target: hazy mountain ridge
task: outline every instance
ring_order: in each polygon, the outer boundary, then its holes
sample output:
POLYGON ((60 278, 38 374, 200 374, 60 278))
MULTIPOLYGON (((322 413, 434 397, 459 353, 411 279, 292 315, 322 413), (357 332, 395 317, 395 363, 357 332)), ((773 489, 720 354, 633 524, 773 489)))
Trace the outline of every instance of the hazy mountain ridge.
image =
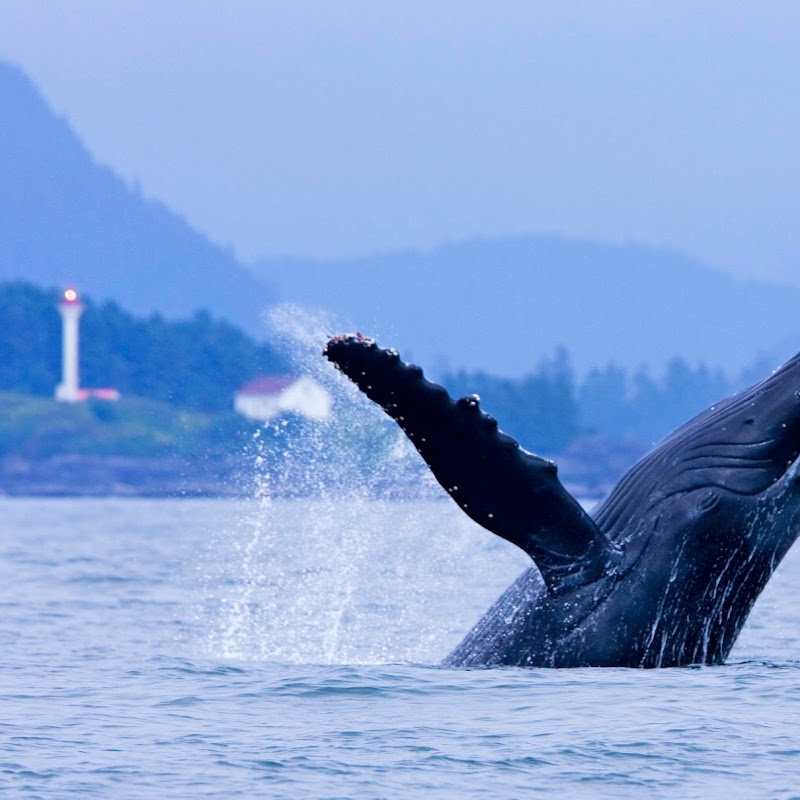
MULTIPOLYGON (((45 285, 74 284, 99 299, 116 299, 135 312, 159 311, 170 316, 187 316, 199 308, 207 308, 254 331, 260 329, 260 315, 271 296, 267 288, 240 265, 233 255, 191 227, 183 218, 157 201, 146 199, 108 168, 97 164, 67 122, 49 108, 32 82, 17 68, 0 60, 0 279, 23 279, 45 285)), ((145 128, 131 135, 148 136, 145 128)))
MULTIPOLYGON (((261 314, 273 299, 329 310, 337 320, 331 328, 358 328, 400 348, 404 356, 421 362, 434 377, 459 368, 512 376, 524 375, 563 344, 580 372, 613 361, 631 369, 644 362, 659 368, 675 355, 721 367, 735 376, 762 351, 774 362, 791 354, 800 343, 800 289, 753 282, 746 284, 673 250, 630 244, 615 245, 545 236, 496 238, 445 245, 425 253, 409 251, 346 261, 269 258, 245 270, 230 251, 215 244, 162 204, 145 198, 106 167, 98 165, 64 119, 53 113, 30 80, 15 67, 0 61, 0 280, 22 279, 46 286, 73 283, 99 300, 114 299, 135 313, 159 312, 184 318, 201 308, 262 334, 261 314)), ((145 129, 130 135, 147 136, 145 129)))
POLYGON ((670 249, 630 244, 618 245, 563 239, 553 235, 480 240, 443 246, 426 253, 405 252, 347 261, 320 262, 295 259, 266 259, 253 266, 255 273, 277 287, 280 299, 331 310, 344 325, 375 335, 436 372, 462 367, 502 375, 522 375, 563 344, 580 372, 612 361, 631 368, 646 363, 659 368, 675 355, 717 366, 737 375, 760 354, 766 353, 777 362, 800 347, 800 289, 758 282, 743 282, 670 249))

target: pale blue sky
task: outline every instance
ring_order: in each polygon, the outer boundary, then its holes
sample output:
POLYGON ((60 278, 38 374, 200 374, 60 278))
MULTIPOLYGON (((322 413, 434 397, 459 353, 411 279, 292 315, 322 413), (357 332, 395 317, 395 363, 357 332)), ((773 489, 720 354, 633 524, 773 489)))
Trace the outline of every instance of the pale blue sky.
POLYGON ((600 239, 670 245, 732 272, 800 283, 800 2, 666 2, 474 2, 441 0, 295 2, 91 0, 0 0, 0 55, 28 71, 57 111, 67 117, 97 157, 247 260, 274 254, 348 256, 489 235, 553 232, 600 239))

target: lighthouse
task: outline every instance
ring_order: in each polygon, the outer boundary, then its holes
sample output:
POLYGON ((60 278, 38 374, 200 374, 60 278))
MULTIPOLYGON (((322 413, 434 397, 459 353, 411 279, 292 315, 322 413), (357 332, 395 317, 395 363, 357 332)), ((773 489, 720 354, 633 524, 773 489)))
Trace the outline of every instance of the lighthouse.
POLYGON ((56 387, 55 396, 57 400, 64 402, 76 402, 82 399, 79 389, 79 321, 84 308, 78 297, 77 291, 70 288, 65 291, 62 299, 58 306, 62 321, 62 382, 56 387))
POLYGON ((84 307, 74 289, 69 288, 64 293, 58 307, 62 320, 62 379, 55 391, 55 400, 63 402, 79 402, 91 398, 101 400, 117 400, 121 397, 119 390, 114 388, 81 388, 79 378, 79 323, 84 307))

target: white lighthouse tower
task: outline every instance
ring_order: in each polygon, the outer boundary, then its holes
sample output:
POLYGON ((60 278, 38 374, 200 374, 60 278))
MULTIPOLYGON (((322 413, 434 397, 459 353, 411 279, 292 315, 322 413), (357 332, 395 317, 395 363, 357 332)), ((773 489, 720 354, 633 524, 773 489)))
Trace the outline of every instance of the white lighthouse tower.
POLYGON ((56 387, 55 398, 63 402, 76 402, 82 399, 79 387, 79 321, 84 308, 75 290, 70 288, 65 291, 59 306, 62 322, 62 382, 56 387))

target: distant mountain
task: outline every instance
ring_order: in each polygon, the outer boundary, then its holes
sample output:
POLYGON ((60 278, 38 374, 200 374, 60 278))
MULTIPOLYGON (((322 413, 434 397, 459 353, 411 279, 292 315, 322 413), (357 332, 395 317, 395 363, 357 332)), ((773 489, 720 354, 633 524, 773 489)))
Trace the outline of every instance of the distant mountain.
MULTIPOLYGON (((743 283, 669 249, 538 237, 491 239, 444 246, 427 253, 397 253, 350 261, 267 260, 245 270, 230 251, 215 244, 159 202, 145 198, 106 167, 98 165, 64 119, 54 114, 29 79, 13 66, 0 61, 0 280, 21 279, 44 286, 75 285, 98 300, 113 299, 137 314, 159 311, 171 317, 187 317, 202 307, 253 332, 262 333, 261 314, 278 291, 278 298, 330 311, 340 319, 330 328, 356 328, 375 334, 438 373, 463 368, 513 376, 529 372, 541 358, 564 344, 580 372, 611 360, 630 368, 644 362, 660 366, 674 354, 720 366, 735 374, 762 352, 775 362, 800 346, 800 289, 757 283, 743 283)), ((147 136, 146 128, 131 135, 147 136)))
MULTIPOLYGON (((159 202, 147 199, 107 168, 97 164, 65 120, 53 113, 30 80, 14 66, 0 61, 0 280, 21 279, 49 286, 73 284, 98 299, 113 298, 139 314, 158 310, 168 315, 185 317, 202 307, 255 331, 260 331, 260 314, 271 297, 266 287, 241 266, 230 252, 216 245, 159 202)), ((131 135, 147 137, 147 130, 131 131, 131 135)))
POLYGON ((406 252, 349 261, 264 260, 253 266, 255 273, 275 286, 281 300, 329 310, 339 318, 331 327, 362 330, 400 348, 403 353, 439 374, 459 367, 512 376, 528 373, 542 357, 564 344, 579 372, 612 361, 630 368, 646 363, 659 368, 673 355, 722 367, 734 376, 761 354, 774 363, 800 349, 800 289, 757 282, 741 282, 673 250, 629 244, 613 245, 547 236, 479 240, 440 247, 426 253, 406 252))

